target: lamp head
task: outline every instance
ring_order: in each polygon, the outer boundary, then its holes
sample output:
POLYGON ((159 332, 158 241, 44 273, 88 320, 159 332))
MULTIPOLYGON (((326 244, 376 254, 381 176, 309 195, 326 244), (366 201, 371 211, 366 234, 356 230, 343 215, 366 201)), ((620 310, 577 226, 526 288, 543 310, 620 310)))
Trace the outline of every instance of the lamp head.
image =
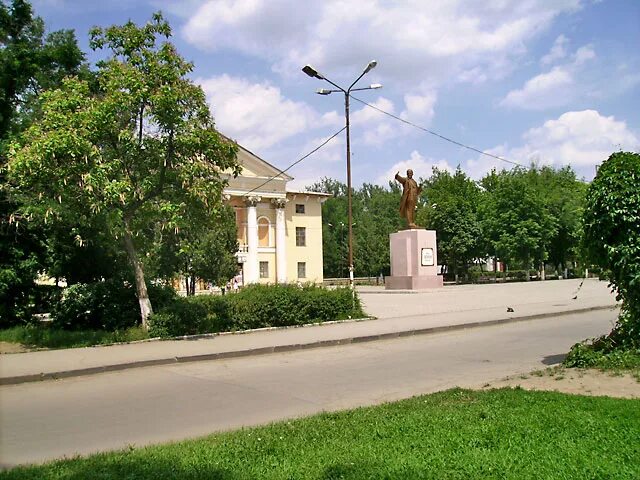
POLYGON ((305 65, 302 69, 303 72, 309 76, 314 78, 323 79, 322 75, 310 65, 305 65))
POLYGON ((372 84, 368 87, 371 89, 379 89, 383 87, 383 85, 378 83, 374 84, 372 84))
POLYGON ((328 89, 320 89, 316 90, 316 93, 322 95, 328 95, 332 93, 332 91, 328 89))
POLYGON ((366 74, 367 73, 371 70, 376 67, 377 63, 377 61, 375 60, 371 60, 373 61, 370 61, 365 69, 364 73, 366 74))

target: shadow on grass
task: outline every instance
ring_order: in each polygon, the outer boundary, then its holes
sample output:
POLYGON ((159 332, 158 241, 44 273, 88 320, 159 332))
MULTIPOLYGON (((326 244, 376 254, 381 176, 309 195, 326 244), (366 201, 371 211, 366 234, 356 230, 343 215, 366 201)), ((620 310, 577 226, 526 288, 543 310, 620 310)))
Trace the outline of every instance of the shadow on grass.
POLYGON ((7 479, 34 479, 43 480, 51 478, 63 478, 67 480, 148 479, 159 480, 194 480, 198 479, 217 480, 237 480, 250 478, 245 474, 213 465, 207 465, 207 461, 194 463, 187 465, 169 462, 159 458, 142 458, 138 456, 127 456, 116 459, 110 459, 106 461, 99 455, 94 462, 92 459, 74 461, 65 463, 57 462, 48 465, 42 469, 24 469, 19 467, 7 472, 0 472, 0 478, 7 479))

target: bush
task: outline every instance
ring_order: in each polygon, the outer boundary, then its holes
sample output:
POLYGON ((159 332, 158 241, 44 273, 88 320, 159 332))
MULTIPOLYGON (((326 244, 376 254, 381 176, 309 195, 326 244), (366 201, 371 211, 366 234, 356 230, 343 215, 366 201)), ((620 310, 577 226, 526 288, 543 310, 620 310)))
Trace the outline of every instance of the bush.
POLYGON ((242 330, 266 327, 288 326, 342 319, 357 316, 364 316, 357 295, 354 302, 350 289, 346 288, 328 289, 321 286, 309 285, 302 287, 291 285, 251 285, 244 288, 238 293, 221 296, 206 295, 184 298, 179 298, 150 317, 150 335, 164 337, 242 330))
POLYGON ((33 291, 33 297, 32 301, 34 314, 50 313, 61 300, 63 291, 64 289, 55 285, 36 285, 33 291))
POLYGON ((622 300, 623 308, 618 323, 611 336, 617 345, 624 345, 624 348, 640 348, 640 214, 640 154, 625 152, 615 152, 600 167, 588 190, 584 215, 584 244, 589 258, 594 265, 600 267, 618 294, 618 300, 622 300))
POLYGON ((212 322, 210 317, 215 316, 215 314, 209 314, 205 305, 198 301, 194 301, 194 297, 183 298, 179 297, 171 303, 149 317, 149 333, 151 337, 171 337, 204 333, 211 331, 212 322))
POLYGON ((15 326, 11 328, 0 330, 0 340, 13 343, 17 343, 34 348, 70 348, 83 347, 101 344, 109 344, 123 342, 129 342, 148 338, 147 332, 141 327, 134 327, 113 332, 101 330, 75 330, 71 331, 58 329, 46 323, 34 325, 27 325, 15 326))
MULTIPOLYGON (((137 325, 140 321, 139 305, 133 285, 117 280, 106 280, 106 281, 84 284, 76 284, 65 289, 60 300, 51 311, 53 327, 68 330, 105 330, 112 331, 126 329, 137 325)), ((173 304, 177 295, 170 287, 150 285, 148 290, 152 304, 157 310, 173 304)))

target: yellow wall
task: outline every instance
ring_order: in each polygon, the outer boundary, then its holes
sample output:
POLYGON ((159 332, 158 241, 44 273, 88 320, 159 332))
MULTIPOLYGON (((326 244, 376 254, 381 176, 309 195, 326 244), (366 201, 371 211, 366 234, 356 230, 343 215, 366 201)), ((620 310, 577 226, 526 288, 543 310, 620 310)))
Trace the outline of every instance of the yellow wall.
POLYGON ((316 282, 321 283, 323 279, 323 267, 321 205, 319 196, 294 193, 287 193, 288 201, 285 208, 286 229, 287 269, 287 278, 289 282, 316 282), (296 227, 306 227, 306 246, 302 247, 296 246, 296 227), (306 262, 306 278, 298 279, 298 271, 297 266, 298 262, 306 262), (296 204, 305 204, 305 214, 296 214, 296 204))

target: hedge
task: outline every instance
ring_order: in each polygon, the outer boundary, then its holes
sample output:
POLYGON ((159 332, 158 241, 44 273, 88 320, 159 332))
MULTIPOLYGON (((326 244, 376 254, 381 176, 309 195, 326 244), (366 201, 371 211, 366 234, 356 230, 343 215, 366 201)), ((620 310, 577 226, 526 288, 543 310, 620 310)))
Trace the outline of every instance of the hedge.
POLYGON ((350 289, 346 288, 329 289, 321 286, 313 285, 298 286, 294 284, 277 285, 251 285, 244 288, 239 292, 221 296, 208 295, 178 298, 171 304, 159 310, 149 318, 150 336, 171 337, 185 335, 252 329, 266 327, 289 326, 359 317, 364 316, 359 298, 353 297, 350 289))
MULTIPOLYGON (((116 280, 108 280, 99 282, 74 284, 65 289, 60 300, 51 310, 52 327, 65 330, 105 330, 110 331, 121 330, 134 327, 140 323, 140 310, 134 286, 130 283, 116 280)), ((148 292, 154 308, 163 308, 174 303, 177 295, 171 287, 164 286, 148 285, 148 292)))

